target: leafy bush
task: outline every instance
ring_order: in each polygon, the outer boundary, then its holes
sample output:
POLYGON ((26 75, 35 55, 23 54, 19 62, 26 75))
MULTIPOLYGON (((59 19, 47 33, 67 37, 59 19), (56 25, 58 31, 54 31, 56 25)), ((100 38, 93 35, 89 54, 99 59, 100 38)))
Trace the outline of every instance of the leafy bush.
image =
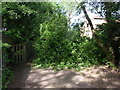
POLYGON ((90 39, 85 37, 80 37, 78 31, 68 31, 64 23, 64 22, 60 21, 63 19, 61 18, 57 19, 53 19, 41 25, 40 32, 40 37, 37 38, 34 47, 35 45, 36 50, 38 53, 37 58, 38 56, 38 58, 34 60, 35 66, 35 67, 40 68, 51 67, 54 69, 60 70, 65 68, 70 69, 80 70, 81 69, 84 67, 86 67, 94 65, 105 64, 107 61, 105 57, 105 55, 97 45, 96 43, 97 43, 94 39, 90 39), (54 22, 57 22, 61 24, 57 24, 54 22), (65 26, 61 26, 62 23, 65 26))
POLYGON ((12 78, 13 74, 13 71, 7 67, 8 68, 3 68, 2 72, 3 70, 2 77, 2 88, 5 88, 3 89, 7 88, 8 83, 9 83, 12 78))
POLYGON ((8 51, 7 53, 7 48, 11 47, 12 46, 7 43, 4 43, 0 42, 1 43, 0 48, 2 48, 2 52, 3 54, 2 59, 3 63, 2 72, 2 87, 3 89, 7 88, 7 86, 11 79, 13 75, 13 71, 11 69, 9 65, 8 67, 8 63, 12 60, 8 57, 9 55, 8 51))
POLYGON ((2 18, 3 24, 3 28, 6 30, 1 33, 5 33, 5 34, 10 36, 13 39, 14 43, 21 43, 34 40, 39 34, 39 24, 44 22, 48 20, 50 18, 49 16, 57 11, 58 13, 59 11, 60 10, 56 9, 57 5, 55 6, 54 4, 54 7, 52 2, 26 2, 28 3, 24 2, 15 2, 17 3, 11 2, 3 2, 2 5, 2 14, 4 17, 2 18), (9 23, 10 22, 12 23, 9 23))

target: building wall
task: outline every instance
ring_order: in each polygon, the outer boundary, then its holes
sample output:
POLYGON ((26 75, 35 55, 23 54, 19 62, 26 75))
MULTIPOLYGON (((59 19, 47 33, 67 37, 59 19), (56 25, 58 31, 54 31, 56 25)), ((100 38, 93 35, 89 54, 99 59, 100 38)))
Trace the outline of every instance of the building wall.
POLYGON ((108 23, 103 19, 105 18, 95 18, 91 19, 94 29, 95 28, 97 28, 97 25, 102 25, 104 23, 108 23))
MULTIPOLYGON (((92 38, 93 36, 90 26, 87 21, 85 21, 83 26, 84 27, 80 28, 81 33, 82 31, 81 36, 84 36, 92 38)), ((102 25, 104 23, 108 23, 103 19, 105 18, 95 17, 93 18, 91 18, 91 19, 94 29, 96 29, 98 25, 102 25)))

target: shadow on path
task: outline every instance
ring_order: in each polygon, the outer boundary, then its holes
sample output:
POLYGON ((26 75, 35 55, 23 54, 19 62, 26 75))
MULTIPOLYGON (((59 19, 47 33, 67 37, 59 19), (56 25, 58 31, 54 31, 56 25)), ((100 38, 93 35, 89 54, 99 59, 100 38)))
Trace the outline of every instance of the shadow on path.
POLYGON ((15 74, 13 79, 9 85, 8 84, 8 88, 120 88, 120 75, 115 71, 103 66, 89 68, 78 72, 70 70, 66 70, 56 71, 49 69, 35 69, 30 67, 30 66, 26 64, 18 66, 15 70, 15 74))

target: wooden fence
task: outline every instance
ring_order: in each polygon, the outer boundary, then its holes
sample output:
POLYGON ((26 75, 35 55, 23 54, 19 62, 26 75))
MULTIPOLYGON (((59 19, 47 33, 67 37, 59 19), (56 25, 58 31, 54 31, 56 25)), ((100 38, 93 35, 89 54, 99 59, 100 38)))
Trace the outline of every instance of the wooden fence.
MULTIPOLYGON (((2 34, 2 36, 1 35, 1 32, 0 35, 1 36, 2 38, 2 42, 5 43, 7 43, 11 45, 13 47, 8 48, 10 49, 7 48, 6 50, 2 50, 2 60, 3 58, 6 59, 6 55, 9 54, 8 56, 10 60, 11 58, 12 62, 15 62, 16 64, 19 63, 17 64, 22 63, 29 61, 31 57, 33 57, 35 55, 35 51, 33 46, 33 42, 31 42, 31 41, 18 44, 14 44, 13 39, 11 38, 7 35, 2 34)), ((4 66, 6 66, 6 63, 2 62, 4 63, 4 66)))
POLYGON ((13 45, 13 59, 15 62, 16 63, 22 63, 26 62, 26 44, 25 43, 21 44, 13 45))
POLYGON ((13 59, 15 63, 24 63, 28 61, 29 61, 29 59, 35 55, 35 51, 32 45, 32 42, 27 42, 29 43, 25 43, 13 45, 13 59))

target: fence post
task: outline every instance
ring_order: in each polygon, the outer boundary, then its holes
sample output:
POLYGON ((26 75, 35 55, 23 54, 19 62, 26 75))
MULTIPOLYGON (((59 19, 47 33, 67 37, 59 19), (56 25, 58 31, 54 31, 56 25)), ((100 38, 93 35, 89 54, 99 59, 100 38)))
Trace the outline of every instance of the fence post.
POLYGON ((26 50, 26 42, 24 45, 24 49, 25 59, 25 63, 27 61, 27 57, 26 53, 27 55, 26 50))

